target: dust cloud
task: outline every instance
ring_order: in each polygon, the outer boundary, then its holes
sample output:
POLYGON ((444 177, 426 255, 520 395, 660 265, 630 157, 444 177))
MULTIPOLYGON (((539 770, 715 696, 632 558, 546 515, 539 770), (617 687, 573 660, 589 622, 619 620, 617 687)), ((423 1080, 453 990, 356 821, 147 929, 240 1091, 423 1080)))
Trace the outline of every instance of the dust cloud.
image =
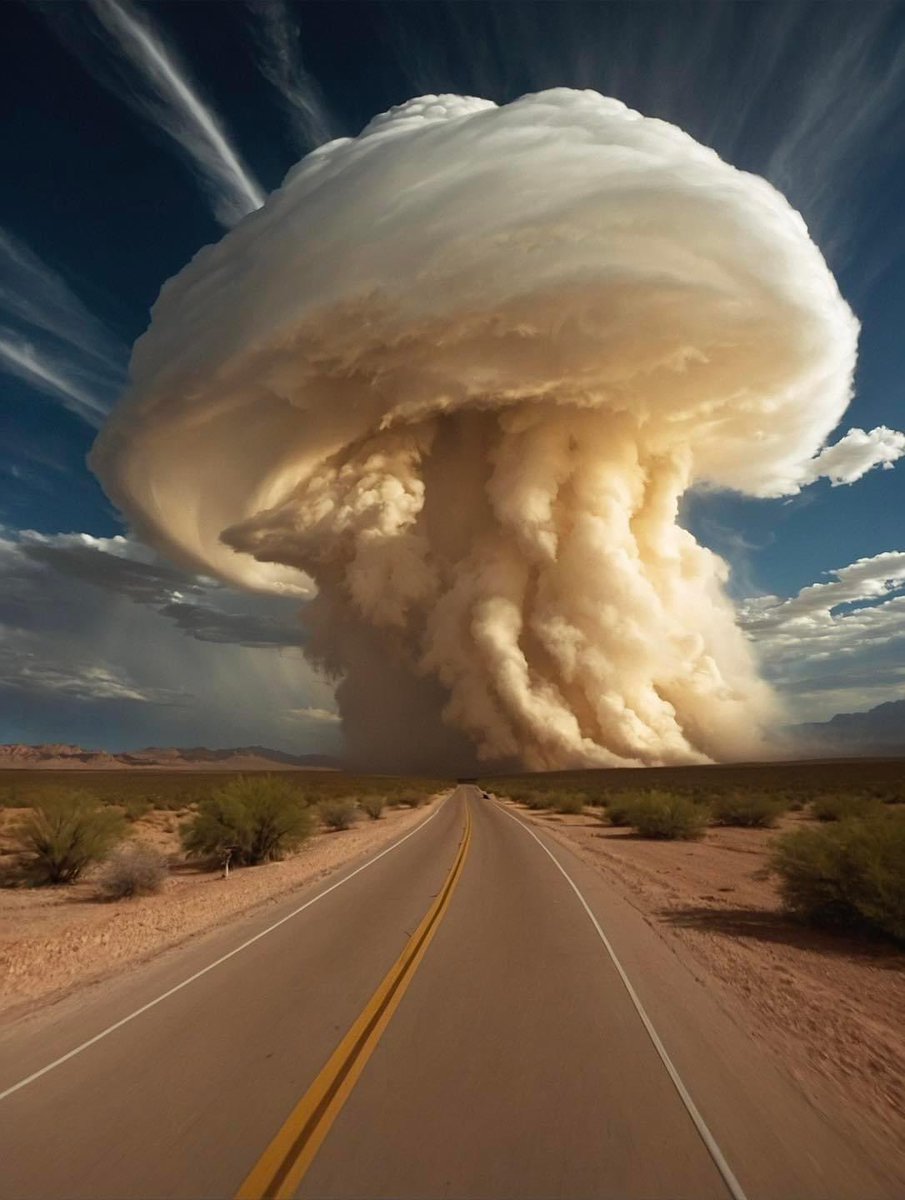
POLYGON ((760 498, 792 494, 815 476, 814 460, 849 403, 859 328, 802 219, 768 182, 737 170, 677 128, 592 92, 556 89, 500 107, 471 97, 421 97, 375 119, 357 138, 332 141, 304 158, 267 202, 166 284, 133 355, 131 388, 100 436, 91 461, 108 492, 144 536, 180 562, 251 588, 316 595, 305 604, 306 653, 336 679, 350 760, 378 768, 460 768, 477 760, 538 768, 696 762, 757 754, 775 707, 726 595, 727 567, 679 524, 681 497, 692 488, 726 488, 760 498))

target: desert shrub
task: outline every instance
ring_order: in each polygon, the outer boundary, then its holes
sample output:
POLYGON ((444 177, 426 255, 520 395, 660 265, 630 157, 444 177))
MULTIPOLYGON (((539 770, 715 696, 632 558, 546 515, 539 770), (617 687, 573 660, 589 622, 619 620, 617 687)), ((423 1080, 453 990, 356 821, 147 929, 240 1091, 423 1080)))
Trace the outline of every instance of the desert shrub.
POLYGON ((193 857, 222 857, 231 849, 234 865, 253 865, 278 859, 302 843, 313 831, 314 817, 292 785, 278 776, 265 775, 253 777, 236 777, 200 801, 197 813, 181 828, 182 842, 187 853, 193 857))
POLYGON ((318 807, 318 813, 323 823, 330 829, 336 831, 348 830, 355 821, 358 809, 355 801, 350 798, 338 797, 322 801, 318 807))
POLYGON ((523 786, 505 787, 503 794, 513 801, 517 803, 527 804, 529 799, 541 794, 535 789, 523 786))
POLYGON ((418 808, 422 806, 427 802, 428 796, 426 792, 420 789, 403 789, 397 793, 393 800, 394 805, 414 808, 418 808))
POLYGON ((24 866, 29 879, 38 884, 73 883, 88 866, 102 859, 124 834, 125 824, 122 815, 114 809, 105 806, 89 792, 74 791, 49 796, 37 804, 32 812, 13 832, 14 841, 25 858, 24 866))
POLYGON ((882 812, 872 816, 842 820, 822 828, 800 829, 783 835, 776 840, 769 868, 779 876, 781 894, 786 905, 795 913, 814 924, 844 926, 865 925, 905 941, 905 814, 882 812))
POLYGON ((584 793, 585 800, 585 804, 590 807, 601 808, 607 803, 607 794, 595 792, 584 793))
POLYGON ((376 794, 361 796, 358 802, 363 811, 373 820, 377 820, 381 818, 386 804, 385 796, 376 794))
POLYGON ((556 807, 557 803, 557 798, 553 793, 536 791, 523 793, 521 802, 528 808, 533 811, 549 811, 556 807))
POLYGON ((633 826, 635 809, 639 800, 639 796, 629 793, 608 798, 605 807, 600 815, 601 819, 605 819, 610 825, 620 827, 633 826))
POLYGON ((585 796, 581 793, 576 793, 564 792, 553 798, 553 802, 556 812, 563 814, 569 814, 576 815, 584 812, 585 804, 585 796))
POLYGON ((880 802, 872 796, 854 793, 856 794, 835 794, 819 796, 812 804, 812 814, 818 820, 824 822, 838 821, 856 817, 868 817, 879 812, 880 802))
POLYGON ((692 840, 702 837, 710 813, 704 804, 696 803, 685 796, 664 792, 652 792, 637 798, 632 810, 630 823, 641 837, 653 839, 692 840))
POLYGON ((101 895, 108 899, 115 900, 156 893, 162 889, 168 873, 167 863, 163 855, 151 846, 136 842, 117 847, 104 863, 98 877, 98 887, 101 895))
POLYGON ((765 795, 738 793, 719 797, 713 802, 712 809, 715 822, 720 825, 750 827, 773 827, 779 817, 786 809, 786 802, 781 798, 765 795))
POLYGON ((153 807, 152 801, 146 797, 129 796, 122 799, 120 803, 126 820, 132 823, 144 817, 153 807))

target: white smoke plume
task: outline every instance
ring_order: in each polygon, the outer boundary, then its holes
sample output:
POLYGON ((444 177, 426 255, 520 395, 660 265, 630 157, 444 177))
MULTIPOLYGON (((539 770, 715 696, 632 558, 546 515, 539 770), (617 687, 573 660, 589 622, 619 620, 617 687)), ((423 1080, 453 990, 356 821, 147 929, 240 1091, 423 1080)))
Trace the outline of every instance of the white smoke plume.
POLYGON ((812 462, 849 403, 859 328, 800 217, 768 183, 731 167, 678 129, 593 92, 556 89, 504 105, 455 96, 421 97, 375 119, 357 138, 330 142, 304 159, 265 204, 166 285, 132 360, 132 390, 101 435, 92 461, 107 489, 145 535, 183 562, 253 587, 294 588, 310 575, 319 592, 307 609, 311 655, 341 679, 336 695, 351 758, 386 767, 520 762, 530 767, 694 762, 754 753, 773 704, 723 590, 728 568, 677 523, 682 494, 692 487, 729 488, 755 497, 790 494, 814 476, 812 462))

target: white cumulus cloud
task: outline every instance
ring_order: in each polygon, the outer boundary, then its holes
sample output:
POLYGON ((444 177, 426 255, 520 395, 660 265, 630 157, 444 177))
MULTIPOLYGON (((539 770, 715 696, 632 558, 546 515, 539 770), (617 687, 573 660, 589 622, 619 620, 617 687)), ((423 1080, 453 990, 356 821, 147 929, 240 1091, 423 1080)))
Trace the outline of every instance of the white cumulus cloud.
POLYGON ((857 710, 900 697, 905 683, 905 551, 892 551, 861 559, 827 573, 829 579, 803 587, 794 597, 761 596, 747 600, 740 606, 740 623, 754 643, 767 674, 786 697, 790 713, 800 719, 824 720, 837 712, 857 710))
POLYGON ((905 434, 882 426, 867 432, 858 428, 851 429, 837 442, 823 449, 812 462, 804 482, 809 482, 822 477, 828 478, 834 487, 855 482, 878 465, 888 471, 905 453, 905 434))

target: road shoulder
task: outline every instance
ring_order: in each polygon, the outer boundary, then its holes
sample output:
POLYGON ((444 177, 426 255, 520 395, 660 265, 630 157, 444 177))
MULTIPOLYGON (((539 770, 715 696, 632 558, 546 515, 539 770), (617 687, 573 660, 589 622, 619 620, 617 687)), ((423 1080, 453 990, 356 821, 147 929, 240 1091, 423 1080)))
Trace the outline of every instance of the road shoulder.
POLYGON ((761 864, 726 846, 727 869, 741 885, 724 905, 736 918, 719 920, 717 894, 699 895, 700 867, 683 870, 683 857, 689 847, 680 843, 659 843, 654 856, 643 853, 651 847, 631 838, 611 846, 597 818, 540 816, 507 801, 503 807, 568 850, 582 863, 592 869, 690 971, 736 1027, 768 1054, 771 1062, 827 1121, 864 1149, 885 1173, 905 1184, 902 1165, 905 1146, 905 1050, 899 1016, 905 1008, 905 956, 893 948, 869 947, 861 954, 827 936, 782 937, 783 921, 769 912, 745 926, 738 913, 745 880, 761 864), (708 921, 700 916, 704 909, 717 913, 708 921))

